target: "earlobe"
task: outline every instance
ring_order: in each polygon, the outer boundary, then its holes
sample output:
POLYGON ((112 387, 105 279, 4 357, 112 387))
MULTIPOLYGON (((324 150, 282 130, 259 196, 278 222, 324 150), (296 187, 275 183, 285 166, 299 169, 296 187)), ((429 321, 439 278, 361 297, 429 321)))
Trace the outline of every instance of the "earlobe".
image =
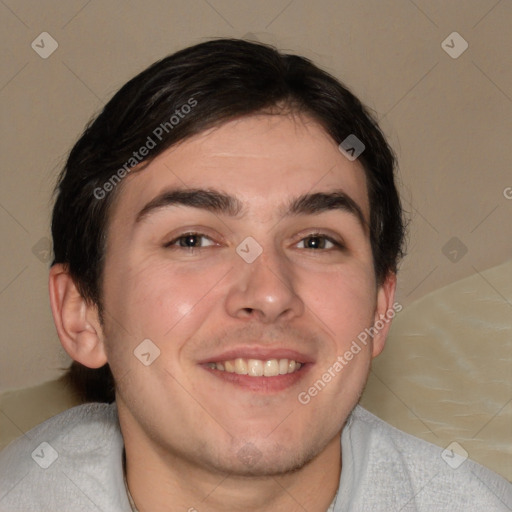
POLYGON ((63 347, 72 359, 90 368, 98 368, 104 365, 107 361, 105 349, 103 332, 96 306, 88 303, 80 294, 74 282, 65 265, 55 263, 50 270, 49 281, 49 289, 51 309, 58 334, 63 347))
POLYGON ((384 348, 389 330, 391 326, 392 320, 396 313, 394 301, 396 286, 396 273, 390 272, 382 284, 378 289, 377 298, 377 303, 374 320, 375 335, 373 339, 373 344, 372 357, 378 356, 384 348))

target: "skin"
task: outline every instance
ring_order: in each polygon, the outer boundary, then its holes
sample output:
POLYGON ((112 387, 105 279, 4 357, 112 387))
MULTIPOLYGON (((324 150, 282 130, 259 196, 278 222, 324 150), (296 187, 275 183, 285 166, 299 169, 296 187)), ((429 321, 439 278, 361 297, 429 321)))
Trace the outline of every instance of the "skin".
POLYGON ((303 215, 282 216, 282 206, 302 194, 341 189, 359 205, 368 223, 369 207, 365 177, 360 162, 347 160, 321 126, 305 116, 255 115, 230 122, 189 139, 164 152, 143 171, 131 173, 124 181, 110 218, 103 287, 104 323, 100 323, 95 305, 84 302, 63 265, 51 268, 50 296, 57 329, 63 345, 71 357, 92 368, 109 361, 117 384, 116 398, 127 457, 127 480, 139 512, 173 510, 236 511, 325 511, 336 494, 341 470, 340 432, 366 383, 372 358, 383 350, 389 323, 305 406, 298 401, 298 393, 306 391, 350 346, 356 336, 392 307, 396 281, 393 273, 378 287, 375 279, 369 234, 353 214, 339 210, 303 215), (275 392, 257 384, 253 388, 228 382, 199 364, 227 349, 293 349, 309 357, 307 369, 295 383, 275 392), (155 209, 136 223, 137 212, 163 191, 175 187, 214 188, 238 197, 244 208, 236 217, 189 206, 171 206, 155 209), (144 338, 152 340, 161 354, 147 367, 132 353, 144 338), (264 251, 252 264, 243 260, 235 249, 248 236, 254 238, 264 251), (204 233, 208 238, 194 239, 200 249, 165 245, 188 232, 204 233), (325 248, 311 248, 311 235, 319 232, 344 244, 343 250, 326 242, 325 248))

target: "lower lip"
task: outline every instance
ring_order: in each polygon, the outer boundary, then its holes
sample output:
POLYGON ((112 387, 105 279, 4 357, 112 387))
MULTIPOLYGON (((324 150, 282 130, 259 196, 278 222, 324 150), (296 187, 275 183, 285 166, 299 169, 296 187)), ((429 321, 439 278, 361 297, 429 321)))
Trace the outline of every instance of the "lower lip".
POLYGON ((273 393, 282 391, 295 385, 308 373, 312 363, 304 363, 299 370, 293 373, 268 377, 254 377, 213 369, 207 366, 203 366, 204 369, 214 376, 226 382, 248 391, 262 393, 273 393))

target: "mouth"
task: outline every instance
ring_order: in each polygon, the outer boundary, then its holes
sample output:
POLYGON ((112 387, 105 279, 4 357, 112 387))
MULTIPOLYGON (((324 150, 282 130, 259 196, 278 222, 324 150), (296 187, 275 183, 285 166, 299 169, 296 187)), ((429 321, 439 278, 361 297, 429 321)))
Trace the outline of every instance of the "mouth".
POLYGON ((204 360, 199 364, 212 376, 226 383, 234 385, 246 391, 257 392, 266 394, 285 390, 301 381, 314 363, 310 357, 292 350, 267 350, 251 348, 234 350, 204 360))
POLYGON ((207 363, 208 368, 224 372, 240 375, 247 375, 250 377, 274 377, 280 375, 284 375, 291 374, 298 371, 302 367, 303 363, 292 359, 276 359, 274 358, 265 360, 257 359, 236 358, 236 359, 207 363))

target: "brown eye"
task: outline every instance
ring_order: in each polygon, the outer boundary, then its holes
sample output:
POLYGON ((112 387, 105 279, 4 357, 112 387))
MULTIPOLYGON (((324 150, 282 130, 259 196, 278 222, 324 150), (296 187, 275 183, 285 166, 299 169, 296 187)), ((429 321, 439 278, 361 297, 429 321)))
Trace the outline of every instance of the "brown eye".
POLYGON ((316 250, 319 249, 331 249, 339 245, 338 243, 328 237, 321 235, 311 235, 304 238, 298 243, 304 245, 300 248, 316 250))
POLYGON ((200 245, 200 237, 197 235, 186 235, 181 237, 178 239, 180 247, 196 247, 200 245))
POLYGON ((211 239, 204 235, 197 233, 187 233, 180 236, 165 244, 165 247, 182 248, 190 249, 201 248, 210 246, 215 245, 211 239))

